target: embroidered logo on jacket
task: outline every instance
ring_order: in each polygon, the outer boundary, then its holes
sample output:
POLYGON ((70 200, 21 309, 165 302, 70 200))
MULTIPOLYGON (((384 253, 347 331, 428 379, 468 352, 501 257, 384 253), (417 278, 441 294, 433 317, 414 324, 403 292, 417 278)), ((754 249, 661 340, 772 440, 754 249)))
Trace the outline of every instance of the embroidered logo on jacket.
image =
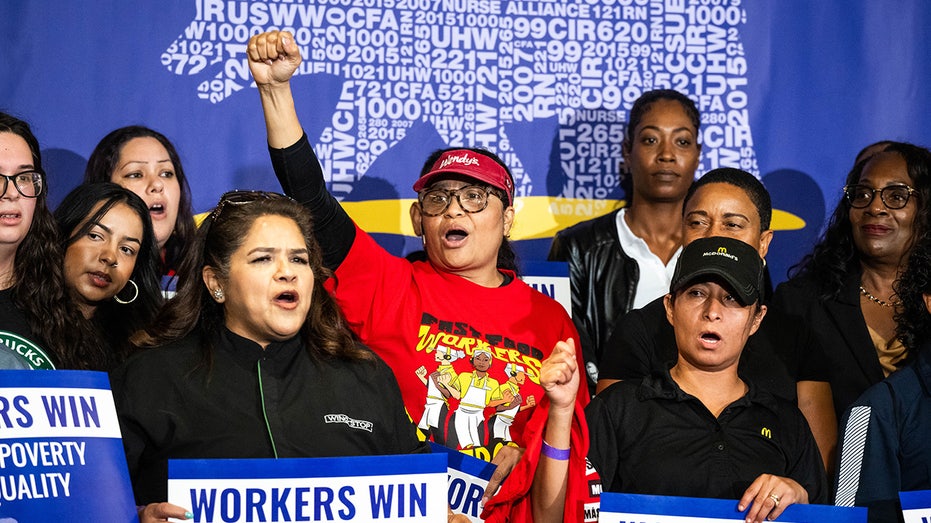
POLYGON ((329 414, 324 416, 325 423, 343 423, 347 425, 351 428, 364 430, 371 433, 373 430, 373 423, 365 420, 358 420, 351 418, 344 414, 329 414))

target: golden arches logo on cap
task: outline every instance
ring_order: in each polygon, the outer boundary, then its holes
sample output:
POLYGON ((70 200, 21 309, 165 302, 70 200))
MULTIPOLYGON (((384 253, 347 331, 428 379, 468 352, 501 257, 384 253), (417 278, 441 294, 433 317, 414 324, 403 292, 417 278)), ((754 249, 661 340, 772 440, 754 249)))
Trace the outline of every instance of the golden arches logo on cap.
POLYGON ((694 282, 713 280, 723 282, 735 296, 745 305, 756 303, 762 295, 764 266, 757 250, 750 245, 737 239, 722 237, 697 238, 682 249, 670 286, 670 292, 674 293, 694 282))
POLYGON ((467 149, 454 149, 442 153, 432 166, 430 171, 420 177, 413 186, 414 191, 419 192, 446 175, 462 175, 490 185, 504 191, 507 197, 506 205, 512 205, 514 197, 514 183, 510 174, 504 166, 496 161, 493 157, 467 149))

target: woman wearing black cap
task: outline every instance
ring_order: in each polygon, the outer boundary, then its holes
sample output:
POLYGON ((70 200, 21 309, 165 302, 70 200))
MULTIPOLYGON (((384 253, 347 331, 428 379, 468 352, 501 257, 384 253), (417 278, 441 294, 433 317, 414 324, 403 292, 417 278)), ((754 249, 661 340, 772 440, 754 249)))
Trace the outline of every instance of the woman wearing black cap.
MULTIPOLYGON (((745 520, 757 522, 777 517, 792 503, 824 502, 827 498, 826 479, 818 450, 805 419, 794 404, 755 387, 738 376, 738 364, 746 339, 757 330, 767 308, 760 304, 763 264, 754 248, 738 240, 711 236, 693 241, 682 252, 665 303, 667 318, 674 328, 679 358, 672 367, 641 379, 618 382, 595 397, 585 411, 590 437, 589 459, 600 474, 604 491, 661 495, 739 499, 737 510, 749 509, 745 520)), ((545 362, 542 381, 552 404, 551 419, 566 419, 556 415, 571 406, 571 385, 575 372, 571 358, 556 356, 545 362)), ((548 479, 538 474, 534 502, 551 509, 560 489, 558 474, 548 479)), ((547 424, 545 440, 560 439, 568 429, 567 424, 547 424)), ((544 459, 538 470, 543 473, 554 464, 544 459)))
MULTIPOLYGON (((584 469, 585 445, 548 449, 538 438, 548 409, 539 380, 539 368, 558 341, 578 338, 572 321, 561 305, 521 282, 503 260, 514 216, 514 183, 508 168, 493 153, 479 149, 457 148, 440 151, 430 158, 413 188, 419 194, 410 211, 415 233, 422 238, 427 260, 412 262, 388 253, 354 223, 326 189, 323 172, 296 115, 289 80, 301 62, 299 49, 290 33, 275 31, 254 36, 248 46, 249 64, 262 100, 273 166, 285 192, 305 205, 314 215, 315 234, 324 249, 324 265, 336 273, 333 293, 355 333, 388 363, 397 377, 408 412, 426 437, 498 465, 486 491, 486 499, 502 484, 502 489, 484 505, 486 522, 508 513, 513 521, 529 521, 529 504, 524 501, 542 448, 584 469), (515 413, 506 431, 494 432, 491 416, 503 411, 515 413), (513 363, 522 366, 528 380, 510 380, 505 370, 513 363), (433 354, 443 347, 465 357, 440 361, 433 354)), ((580 408, 587 402, 587 388, 583 383, 577 402, 580 408)), ((578 520, 578 514, 569 514, 568 520, 578 520)))

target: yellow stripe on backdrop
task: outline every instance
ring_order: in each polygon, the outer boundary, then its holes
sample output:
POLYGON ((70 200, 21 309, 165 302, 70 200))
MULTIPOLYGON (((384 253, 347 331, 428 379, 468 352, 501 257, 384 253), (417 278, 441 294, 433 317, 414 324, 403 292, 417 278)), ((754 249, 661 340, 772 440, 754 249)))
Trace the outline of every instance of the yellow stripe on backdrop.
MULTIPOLYGON (((544 196, 520 197, 516 199, 516 220, 511 235, 511 240, 523 240, 551 238, 560 230, 580 222, 608 213, 624 204, 624 200, 606 200, 574 199, 544 196)), ((371 233, 386 233, 413 236, 413 229, 410 222, 408 209, 415 199, 401 199, 399 200, 375 200, 356 202, 342 202, 343 207, 362 229, 371 233)), ((772 226, 773 230, 797 230, 805 227, 805 221, 793 214, 779 210, 773 210, 772 226)))
MULTIPOLYGON (((518 197, 515 203, 517 215, 511 236, 512 241, 551 238, 559 231, 576 223, 606 214, 623 205, 624 200, 599 200, 538 196, 538 197, 518 197)), ((342 202, 342 206, 362 230, 372 233, 398 234, 409 236, 414 235, 409 216, 409 207, 416 199, 394 199, 392 200, 373 200, 353 202, 342 202)), ((772 230, 798 230, 805 227, 805 221, 793 214, 777 209, 773 211, 772 230)), ((204 212, 194 216, 198 226, 208 214, 204 212)))

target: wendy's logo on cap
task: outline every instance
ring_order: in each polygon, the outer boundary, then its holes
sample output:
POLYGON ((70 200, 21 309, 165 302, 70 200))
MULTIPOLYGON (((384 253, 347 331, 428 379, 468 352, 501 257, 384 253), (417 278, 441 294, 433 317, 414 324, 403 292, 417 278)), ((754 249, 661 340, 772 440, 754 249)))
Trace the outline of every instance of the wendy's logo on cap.
POLYGON ((466 154, 459 155, 450 155, 443 159, 439 165, 434 168, 436 169, 443 169, 454 163, 463 166, 480 165, 479 159, 466 154))

